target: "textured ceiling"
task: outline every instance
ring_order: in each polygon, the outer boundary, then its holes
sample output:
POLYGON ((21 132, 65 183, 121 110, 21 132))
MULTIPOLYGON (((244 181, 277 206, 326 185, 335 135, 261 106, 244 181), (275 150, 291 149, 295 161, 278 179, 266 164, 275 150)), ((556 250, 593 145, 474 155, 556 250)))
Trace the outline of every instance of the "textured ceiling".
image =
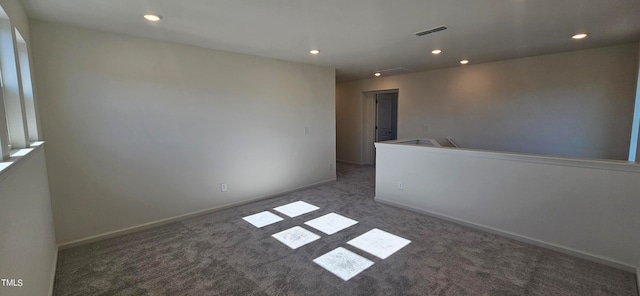
POLYGON ((338 82, 373 77, 374 71, 395 68, 402 69, 384 73, 388 75, 457 66, 460 59, 469 59, 472 64, 505 59, 604 46, 640 40, 640 0, 402 0, 398 1, 376 0, 107 0, 22 0, 30 18, 101 30, 172 41, 209 48, 326 66, 335 67, 338 82), (445 24, 450 29, 422 37, 413 36, 413 33, 445 24), (142 18, 142 14, 155 11, 165 17, 160 23, 149 23, 142 18), (569 37, 578 32, 587 32, 591 35, 585 40, 575 41, 569 37), (316 47, 322 51, 318 56, 311 56, 308 51, 316 47), (433 56, 430 51, 436 48, 444 50, 440 56, 433 56))

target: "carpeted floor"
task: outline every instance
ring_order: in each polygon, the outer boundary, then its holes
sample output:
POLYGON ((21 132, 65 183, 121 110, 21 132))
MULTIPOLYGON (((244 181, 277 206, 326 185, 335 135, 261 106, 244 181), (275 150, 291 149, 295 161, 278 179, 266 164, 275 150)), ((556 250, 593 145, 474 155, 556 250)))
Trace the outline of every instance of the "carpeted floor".
POLYGON ((339 164, 337 182, 177 222, 149 230, 64 250, 59 253, 55 283, 55 295, 369 295, 638 295, 634 274, 408 211, 374 202, 374 168, 339 164), (340 246, 373 261, 373 265, 348 281, 343 280, 311 261, 316 258, 340 246), (378 228, 410 240, 410 244, 383 260, 346 244, 351 239, 374 228, 378 228), (258 229, 241 218, 256 213, 274 208, 298 200, 318 206, 319 210, 293 218, 282 215, 283 221, 258 229), (329 236, 304 225, 306 221, 333 212, 358 221, 355 225, 329 236), (276 240, 271 235, 294 226, 302 226, 322 237, 318 240, 293 250, 276 240))

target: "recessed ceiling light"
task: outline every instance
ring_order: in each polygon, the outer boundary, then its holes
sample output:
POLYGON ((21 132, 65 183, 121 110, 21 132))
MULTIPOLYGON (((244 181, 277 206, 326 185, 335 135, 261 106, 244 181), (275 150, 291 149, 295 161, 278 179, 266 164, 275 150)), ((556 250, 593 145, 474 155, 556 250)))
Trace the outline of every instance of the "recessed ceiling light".
POLYGON ((161 15, 157 14, 146 14, 143 16, 146 20, 156 22, 162 19, 163 17, 161 15))
POLYGON ((470 62, 467 60, 462 60, 461 59, 460 64, 464 64, 462 65, 467 64, 470 62))
POLYGON ((377 77, 381 76, 381 73, 379 72, 377 72, 373 74, 377 77))
POLYGON ((577 40, 586 38, 589 35, 586 33, 581 33, 579 34, 574 35, 573 34, 572 39, 577 39, 577 40))
POLYGON ((311 52, 310 53, 314 55, 316 55, 320 53, 320 50, 314 49, 309 51, 311 52))
POLYGON ((432 54, 436 55, 441 53, 443 51, 439 49, 435 49, 437 50, 433 50, 432 53, 432 54))

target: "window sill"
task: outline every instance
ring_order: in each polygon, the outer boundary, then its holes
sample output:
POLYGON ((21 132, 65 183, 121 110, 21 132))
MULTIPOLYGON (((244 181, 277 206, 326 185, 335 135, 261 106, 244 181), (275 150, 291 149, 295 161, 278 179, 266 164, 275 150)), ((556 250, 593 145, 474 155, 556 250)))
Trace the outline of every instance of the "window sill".
POLYGON ((31 148, 18 149, 14 149, 10 151, 10 159, 0 162, 0 182, 6 178, 13 171, 21 165, 24 161, 32 156, 34 152, 40 149, 44 143, 44 141, 37 141, 30 144, 31 148))

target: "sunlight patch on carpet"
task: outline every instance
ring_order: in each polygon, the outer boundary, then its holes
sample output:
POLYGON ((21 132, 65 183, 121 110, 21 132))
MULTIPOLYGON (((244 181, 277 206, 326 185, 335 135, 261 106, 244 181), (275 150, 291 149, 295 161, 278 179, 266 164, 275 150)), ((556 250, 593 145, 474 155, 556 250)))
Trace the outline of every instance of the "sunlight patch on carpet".
POLYGON ((268 211, 264 211, 259 213, 248 216, 241 218, 243 219, 258 228, 259 228, 278 222, 283 220, 284 219, 268 211))
POLYGON ((321 237, 299 226, 296 226, 283 231, 272 235, 272 236, 292 249, 296 249, 300 247, 316 240, 321 237))
POLYGON ((347 228, 358 223, 358 222, 354 220, 335 213, 330 213, 325 215, 311 220, 303 223, 318 230, 330 235, 347 228))
POLYGON ((346 249, 339 247, 313 260, 314 262, 345 281, 347 281, 374 264, 375 263, 346 249))
POLYGON ((302 215, 319 209, 319 207, 313 205, 302 201, 299 201, 291 203, 285 205, 274 208, 274 210, 293 218, 294 217, 302 215))
POLYGON ((347 242, 346 243, 382 259, 385 259, 410 243, 411 241, 375 228, 347 242))

